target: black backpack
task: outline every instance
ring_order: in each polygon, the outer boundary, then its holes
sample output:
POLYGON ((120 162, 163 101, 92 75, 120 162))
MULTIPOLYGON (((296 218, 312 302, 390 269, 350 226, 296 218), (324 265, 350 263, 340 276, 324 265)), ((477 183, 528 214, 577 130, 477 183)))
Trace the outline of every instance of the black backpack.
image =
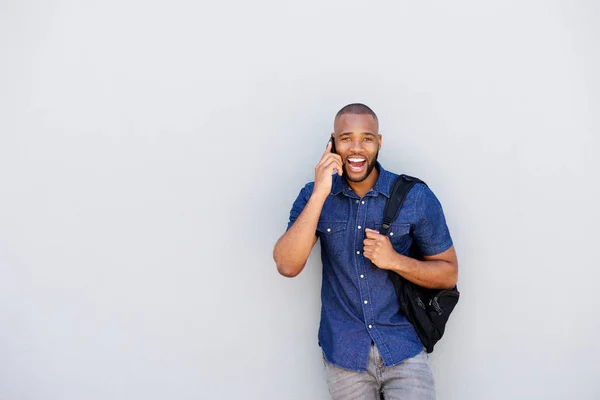
MULTIPOLYGON (((445 326, 450 314, 458 302, 460 294, 456 286, 451 290, 430 289, 422 287, 407 280, 393 271, 388 272, 393 282, 400 304, 400 308, 407 318, 411 322, 428 353, 432 352, 435 345, 444 334, 445 326)), ((394 183, 384 211, 384 217, 380 233, 387 236, 391 223, 397 218, 400 209, 408 193, 416 183, 426 184, 417 178, 401 174, 394 183)), ((409 256, 418 259, 423 259, 417 245, 414 241, 409 251, 409 256)))

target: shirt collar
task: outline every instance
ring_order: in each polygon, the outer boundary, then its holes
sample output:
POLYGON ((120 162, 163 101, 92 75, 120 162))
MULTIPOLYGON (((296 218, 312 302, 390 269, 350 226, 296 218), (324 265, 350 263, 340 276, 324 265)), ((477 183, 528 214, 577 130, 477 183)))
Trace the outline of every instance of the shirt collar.
MULTIPOLYGON (((367 194, 369 196, 376 196, 380 193, 389 198, 391 188, 394 182, 394 175, 383 168, 379 162, 377 162, 376 167, 379 171, 379 176, 374 186, 367 194)), ((343 191, 347 196, 351 193, 353 193, 347 183, 345 177, 337 175, 333 176, 331 195, 337 195, 343 191)))

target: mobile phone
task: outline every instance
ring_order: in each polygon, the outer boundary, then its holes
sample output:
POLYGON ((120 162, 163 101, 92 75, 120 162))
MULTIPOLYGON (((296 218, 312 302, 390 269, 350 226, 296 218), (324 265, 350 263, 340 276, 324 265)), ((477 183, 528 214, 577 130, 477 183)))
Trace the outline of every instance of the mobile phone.
MULTIPOLYGON (((331 153, 332 153, 336 154, 335 141, 333 137, 331 137, 329 141, 330 143, 331 141, 331 153)), ((333 175, 336 175, 338 173, 337 169, 334 169, 333 171, 333 175)))

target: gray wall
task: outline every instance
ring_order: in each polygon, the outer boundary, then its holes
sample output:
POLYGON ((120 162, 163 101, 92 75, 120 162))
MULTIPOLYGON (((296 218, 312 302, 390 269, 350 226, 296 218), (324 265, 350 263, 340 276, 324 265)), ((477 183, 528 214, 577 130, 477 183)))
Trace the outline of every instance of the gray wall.
POLYGON ((277 276, 271 248, 284 229, 293 199, 312 174, 331 130, 334 113, 347 102, 366 102, 379 114, 384 141, 380 160, 390 170, 417 175, 429 183, 443 204, 459 256, 462 299, 432 359, 440 399, 599 399, 600 313, 598 244, 599 232, 600 31, 597 24, 600 8, 594 1, 413 2, 303 1, 163 1, 119 0, 91 2, 3 0, 0 9, 0 399, 328 399, 316 337, 319 312, 320 268, 317 245, 304 272, 294 280, 277 276))

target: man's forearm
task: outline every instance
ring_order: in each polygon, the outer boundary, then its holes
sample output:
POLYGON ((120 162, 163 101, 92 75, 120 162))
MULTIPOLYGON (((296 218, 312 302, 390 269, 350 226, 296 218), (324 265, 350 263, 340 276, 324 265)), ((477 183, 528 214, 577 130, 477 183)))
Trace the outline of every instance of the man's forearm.
POLYGON ((457 266, 453 263, 449 261, 439 260, 428 260, 422 261, 398 254, 397 255, 395 262, 389 269, 399 274, 408 280, 420 286, 428 288, 447 289, 454 287, 457 281, 457 266))
POLYGON ((326 197, 324 198, 313 194, 306 204, 303 210, 291 227, 278 241, 274 249, 273 256, 280 274, 289 277, 293 277, 299 274, 304 267, 312 249, 316 241, 316 230, 318 222, 326 197))

